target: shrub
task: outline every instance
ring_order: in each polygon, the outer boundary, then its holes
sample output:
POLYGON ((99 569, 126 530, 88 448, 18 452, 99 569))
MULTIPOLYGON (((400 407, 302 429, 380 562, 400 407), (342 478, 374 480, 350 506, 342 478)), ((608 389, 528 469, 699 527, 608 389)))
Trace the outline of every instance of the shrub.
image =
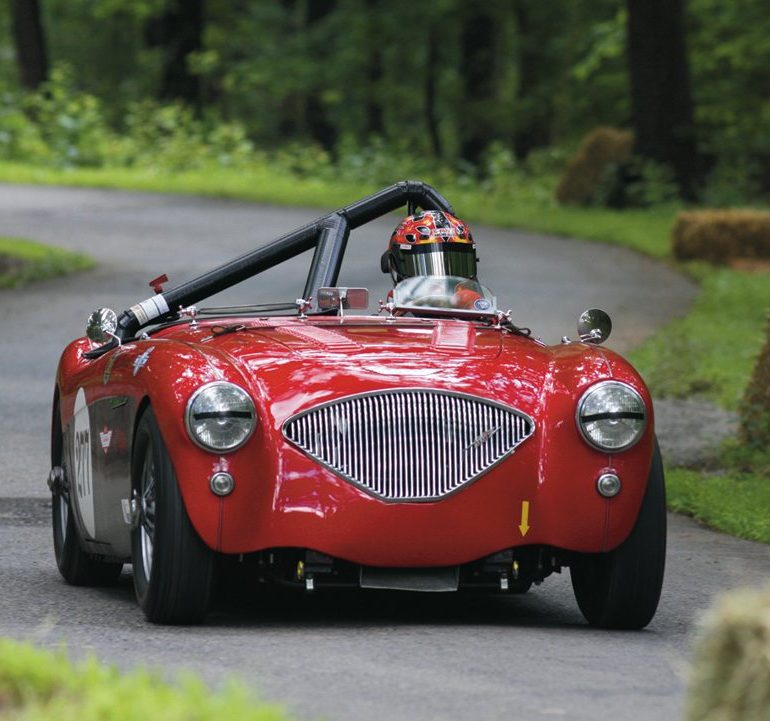
POLYGON ((633 155, 623 162, 609 164, 602 174, 593 198, 595 204, 604 207, 619 208, 647 208, 652 206, 677 200, 679 192, 673 171, 667 164, 637 155, 633 155))
POLYGON ((770 586, 763 591, 749 590, 733 592, 725 596, 705 619, 704 627, 694 660, 687 704, 686 721, 767 721, 770 717, 770 586))
POLYGON ((102 165, 108 153, 110 131, 105 120, 102 104, 94 95, 73 91, 74 83, 70 70, 65 66, 58 66, 52 71, 50 79, 36 93, 26 96, 22 103, 28 119, 32 119, 50 154, 50 160, 58 165, 66 167, 93 167, 102 165))
POLYGON ((724 264, 733 259, 742 258, 770 258, 770 212, 736 209, 738 210, 706 210, 681 212, 677 217, 672 236, 674 256, 680 260, 703 260, 716 264, 724 264))
POLYGON ((12 94, 4 94, 0 99, 0 156, 3 160, 29 162, 49 162, 54 154, 44 139, 40 129, 36 124, 32 123, 20 108, 18 98, 12 94))
POLYGON ((629 131, 608 127, 598 127, 585 137, 577 153, 568 164, 556 189, 556 198, 559 202, 567 204, 589 204, 594 201, 605 173, 613 167, 623 164, 631 157, 635 136, 629 131))
POLYGON ((754 368, 741 408, 741 435, 744 442, 754 448, 763 449, 770 446, 770 317, 767 328, 765 344, 760 353, 754 368))
POLYGON ((289 721, 291 717, 282 708, 255 700, 243 687, 233 683, 216 692, 211 692, 199 678, 188 674, 175 683, 165 682, 162 673, 140 669, 122 674, 114 667, 100 664, 94 659, 76 664, 70 662, 64 652, 52 653, 6 639, 0 639, 0 717, 17 721, 289 721))

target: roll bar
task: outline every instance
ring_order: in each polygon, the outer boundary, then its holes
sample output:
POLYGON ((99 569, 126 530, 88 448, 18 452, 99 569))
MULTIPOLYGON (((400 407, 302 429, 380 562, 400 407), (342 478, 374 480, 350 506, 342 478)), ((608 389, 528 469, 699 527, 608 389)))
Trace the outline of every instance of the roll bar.
POLYGON ((350 231, 406 204, 410 213, 416 208, 454 212, 449 202, 433 187, 421 181, 401 181, 318 219, 197 277, 167 291, 158 293, 120 313, 113 342, 87 353, 87 357, 97 357, 118 343, 134 337, 141 328, 169 319, 181 308, 188 306, 230 287, 314 247, 315 251, 303 293, 304 298, 315 297, 319 287, 334 286, 338 278, 350 231))

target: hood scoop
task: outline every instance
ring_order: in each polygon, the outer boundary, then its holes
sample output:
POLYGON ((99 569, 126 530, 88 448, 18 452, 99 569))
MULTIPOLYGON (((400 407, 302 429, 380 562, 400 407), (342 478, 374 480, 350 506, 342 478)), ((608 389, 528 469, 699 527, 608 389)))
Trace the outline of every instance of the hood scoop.
POLYGON ((472 324, 465 322, 440 321, 435 326, 432 334, 431 343, 431 347, 437 350, 470 353, 475 349, 477 332, 475 328, 472 324))
POLYGON ((334 351, 342 353, 347 353, 360 350, 361 346, 344 335, 333 330, 312 325, 285 325, 280 328, 280 334, 291 336, 302 342, 296 344, 288 342, 294 348, 298 345, 302 348, 309 347, 324 351, 334 351))

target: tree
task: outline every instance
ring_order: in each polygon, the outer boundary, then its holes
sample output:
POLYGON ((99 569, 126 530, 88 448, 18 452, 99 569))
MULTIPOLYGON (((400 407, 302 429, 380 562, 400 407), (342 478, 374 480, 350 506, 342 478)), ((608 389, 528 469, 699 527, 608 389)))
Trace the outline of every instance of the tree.
POLYGON ((204 14, 204 0, 169 0, 162 15, 151 20, 148 25, 147 31, 148 45, 162 48, 162 76, 159 97, 168 100, 179 99, 199 108, 202 103, 200 77, 190 72, 188 61, 190 54, 201 50, 203 46, 204 14))
MULTIPOLYGON (((321 88, 319 83, 315 83, 309 92, 305 106, 305 122, 311 138, 327 150, 332 150, 336 142, 337 131, 330 121, 327 110, 321 96, 321 88)), ((319 42, 314 42, 313 34, 317 27, 327 20, 336 8, 336 0, 308 0, 306 7, 305 30, 310 37, 309 50, 317 63, 327 60, 330 53, 324 38, 319 42)))
POLYGON ((48 59, 46 41, 41 20, 40 6, 38 0, 11 0, 12 32, 21 81, 23 86, 30 90, 35 90, 48 79, 48 59))
POLYGON ((459 115, 460 133, 460 157, 477 166, 484 150, 497 133, 494 126, 495 108, 497 101, 497 46, 499 39, 499 24, 490 3, 468 3, 464 13, 461 40, 461 66, 464 102, 459 115))
POLYGON ((514 149, 517 157, 522 160, 535 148, 549 145, 551 138, 551 124, 553 112, 552 102, 553 80, 548 77, 550 70, 549 43, 553 34, 552 19, 553 4, 544 5, 536 0, 514 0, 513 10, 516 20, 519 49, 518 66, 518 85, 516 99, 516 126, 514 134, 514 149))
POLYGON ((636 138, 635 151, 640 155, 672 166, 683 199, 694 199, 701 168, 696 143, 694 112, 685 37, 684 0, 627 0, 628 17, 627 32, 633 124, 636 138))
POLYGON ((383 135, 385 129, 382 96, 383 66, 383 56, 379 31, 380 0, 366 0, 365 7, 368 18, 369 33, 368 54, 366 74, 368 89, 366 104, 366 136, 383 135))
POLYGON ((437 80, 439 61, 439 33, 436 23, 430 23, 427 31, 426 44, 427 50, 426 55, 424 92, 425 114, 426 127, 432 151, 435 157, 439 158, 443 157, 443 146, 439 129, 439 120, 437 108, 438 97, 437 80))

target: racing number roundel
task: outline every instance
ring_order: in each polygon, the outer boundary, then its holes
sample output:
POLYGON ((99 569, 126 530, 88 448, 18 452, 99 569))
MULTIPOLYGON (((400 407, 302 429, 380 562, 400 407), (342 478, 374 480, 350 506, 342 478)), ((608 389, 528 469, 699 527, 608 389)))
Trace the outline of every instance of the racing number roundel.
POLYGON ((71 481, 70 497, 76 498, 79 511, 85 530, 90 537, 95 537, 95 524, 91 446, 91 433, 89 413, 84 389, 80 388, 77 393, 74 410, 74 420, 73 477, 71 481))

